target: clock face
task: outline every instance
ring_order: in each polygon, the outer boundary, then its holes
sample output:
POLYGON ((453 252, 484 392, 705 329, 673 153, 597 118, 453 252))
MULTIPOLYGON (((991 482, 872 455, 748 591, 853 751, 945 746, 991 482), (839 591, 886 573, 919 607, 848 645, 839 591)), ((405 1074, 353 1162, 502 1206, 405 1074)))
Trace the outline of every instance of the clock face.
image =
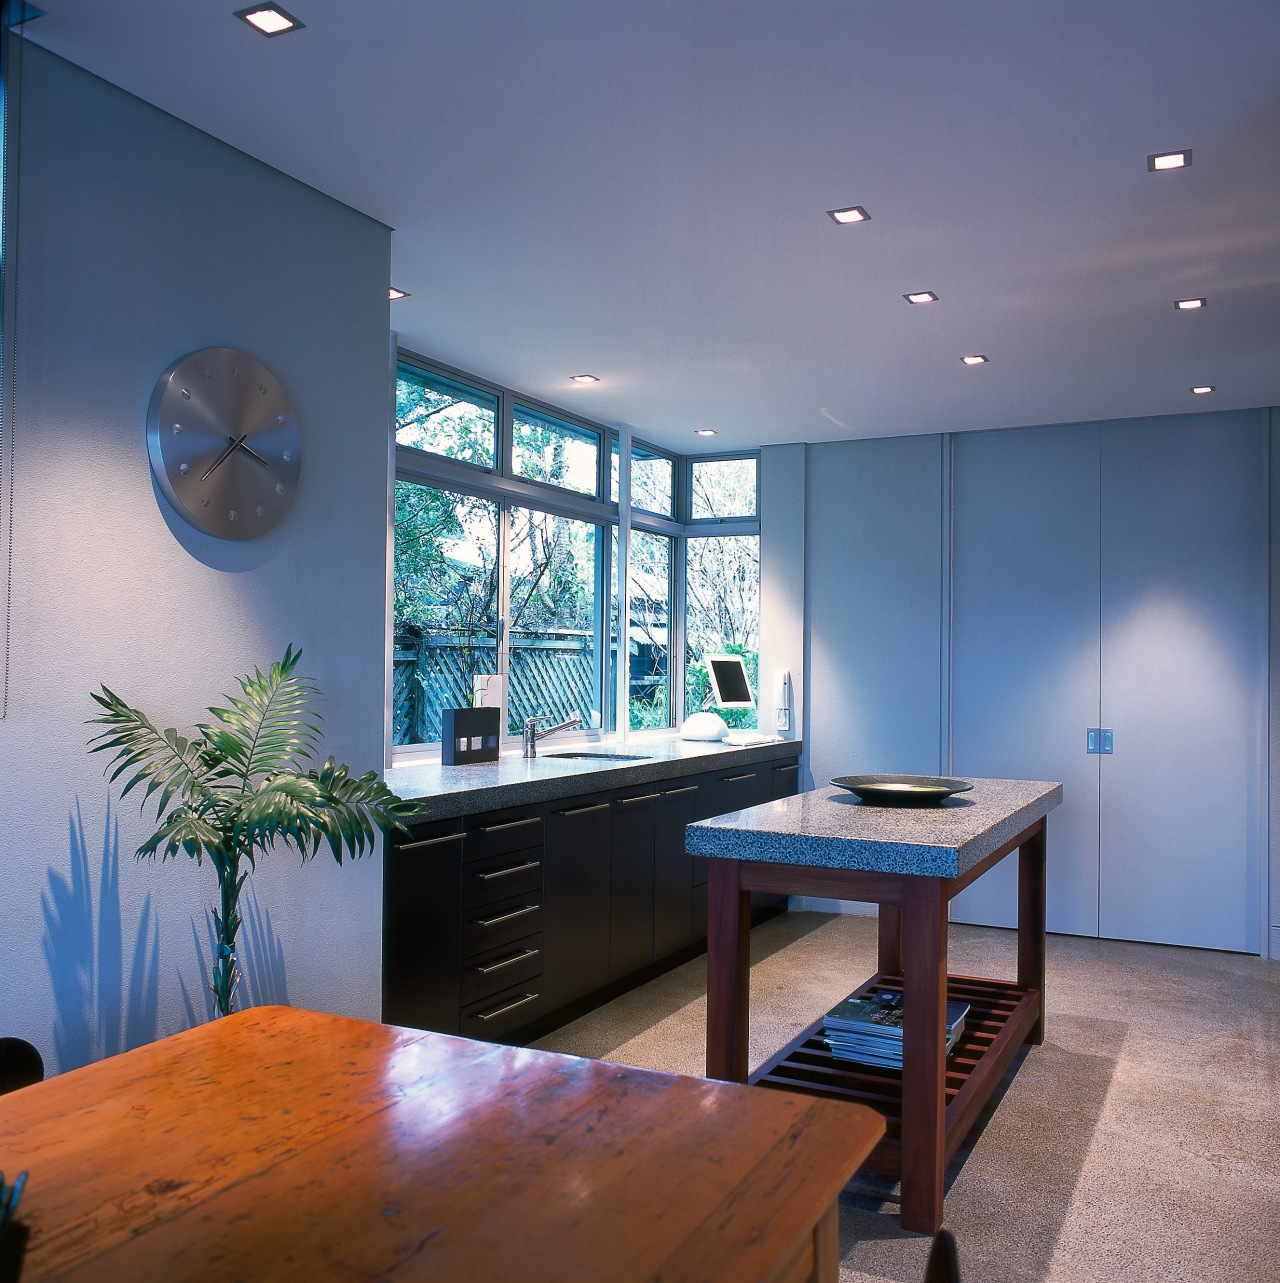
POLYGON ((154 477, 176 510, 191 524, 217 537, 248 540, 273 528, 288 512, 297 493, 301 453, 300 435, 294 412, 278 382, 258 360, 236 349, 214 347, 194 352, 178 360, 161 376, 152 395, 148 417, 148 449, 154 477))

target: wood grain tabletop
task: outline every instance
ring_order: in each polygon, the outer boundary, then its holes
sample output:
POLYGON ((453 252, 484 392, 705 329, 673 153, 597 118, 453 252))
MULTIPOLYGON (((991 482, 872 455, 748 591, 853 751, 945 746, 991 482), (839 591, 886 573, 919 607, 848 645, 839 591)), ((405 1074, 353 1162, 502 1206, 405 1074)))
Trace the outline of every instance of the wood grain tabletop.
POLYGON ((565 1281, 581 1279, 689 1281, 834 1278, 834 1207, 839 1191, 883 1134, 883 1118, 863 1107, 280 1007, 238 1013, 0 1098, 0 1157, 5 1171, 30 1171, 20 1217, 30 1232, 22 1278, 92 1280, 388 1279, 565 1281), (829 1249, 820 1269, 813 1254, 825 1234, 829 1249))

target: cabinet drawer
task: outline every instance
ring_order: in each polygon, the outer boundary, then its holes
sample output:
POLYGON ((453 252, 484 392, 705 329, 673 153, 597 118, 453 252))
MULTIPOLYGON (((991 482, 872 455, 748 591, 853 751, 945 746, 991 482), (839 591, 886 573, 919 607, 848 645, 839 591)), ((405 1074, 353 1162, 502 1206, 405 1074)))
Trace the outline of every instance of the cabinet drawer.
POLYGON ((543 839, 543 814, 541 805, 492 813, 467 818, 465 822, 466 841, 464 858, 469 861, 499 855, 540 845, 543 839))
POLYGON ((462 869, 462 909, 468 909, 516 896, 539 892, 542 887, 543 874, 542 870, 543 852, 541 845, 530 849, 487 858, 481 861, 467 862, 462 869))
POLYGON ((795 795, 800 791, 800 765, 799 760, 781 765, 772 765, 770 771, 772 782, 772 796, 775 800, 795 795))
POLYGON ((542 1004, 539 981, 535 979, 531 983, 513 986, 465 1008, 461 1011, 460 1030, 462 1036, 483 1040, 498 1040, 532 1021, 541 1012, 542 1004))
POLYGON ((467 960, 462 967, 460 1002, 464 1007, 480 1002, 505 989, 518 985, 526 985, 541 975, 543 959, 542 937, 539 933, 485 952, 467 960))
POLYGON ((540 931, 542 927, 541 891, 502 900, 463 912, 461 916, 461 956, 465 959, 540 931))

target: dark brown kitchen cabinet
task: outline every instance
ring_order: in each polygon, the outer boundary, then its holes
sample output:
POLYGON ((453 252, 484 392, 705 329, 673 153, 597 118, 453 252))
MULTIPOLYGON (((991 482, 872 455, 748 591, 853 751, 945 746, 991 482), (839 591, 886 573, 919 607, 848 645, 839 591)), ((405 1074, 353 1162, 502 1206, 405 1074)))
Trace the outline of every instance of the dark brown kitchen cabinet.
POLYGON ((653 960, 655 838, 657 803, 662 795, 657 790, 648 790, 629 796, 615 797, 612 803, 609 980, 618 980, 649 965, 653 960))
POLYGON ((604 987, 609 981, 611 800, 608 794, 581 797, 546 806, 544 857, 544 999, 547 1011, 554 1011, 604 987))
POLYGON ((698 796, 701 791, 699 784, 674 781, 674 787, 665 787, 655 805, 655 841, 653 911, 653 957, 660 960, 686 947, 692 939, 692 858, 685 849, 685 826, 694 821, 698 796))

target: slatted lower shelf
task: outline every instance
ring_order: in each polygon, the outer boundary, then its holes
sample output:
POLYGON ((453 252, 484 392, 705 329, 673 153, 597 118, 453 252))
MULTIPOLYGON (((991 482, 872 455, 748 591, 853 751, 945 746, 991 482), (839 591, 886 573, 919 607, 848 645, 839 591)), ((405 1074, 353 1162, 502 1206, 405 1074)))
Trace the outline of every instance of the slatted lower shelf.
MULTIPOLYGON (((947 1159, 953 1155, 1039 1014, 1039 993, 1004 981, 948 975, 947 999, 967 1002, 970 1007, 963 1032, 947 1061, 945 1085, 947 1159)), ((893 1177, 899 1176, 902 1114, 902 1071, 855 1063, 835 1058, 821 1039, 822 1023, 820 1019, 753 1073, 749 1081, 760 1086, 851 1101, 869 1106, 886 1117, 886 1135, 863 1169, 893 1177)), ((857 997, 902 990, 902 977, 877 973, 855 992, 857 997)))

